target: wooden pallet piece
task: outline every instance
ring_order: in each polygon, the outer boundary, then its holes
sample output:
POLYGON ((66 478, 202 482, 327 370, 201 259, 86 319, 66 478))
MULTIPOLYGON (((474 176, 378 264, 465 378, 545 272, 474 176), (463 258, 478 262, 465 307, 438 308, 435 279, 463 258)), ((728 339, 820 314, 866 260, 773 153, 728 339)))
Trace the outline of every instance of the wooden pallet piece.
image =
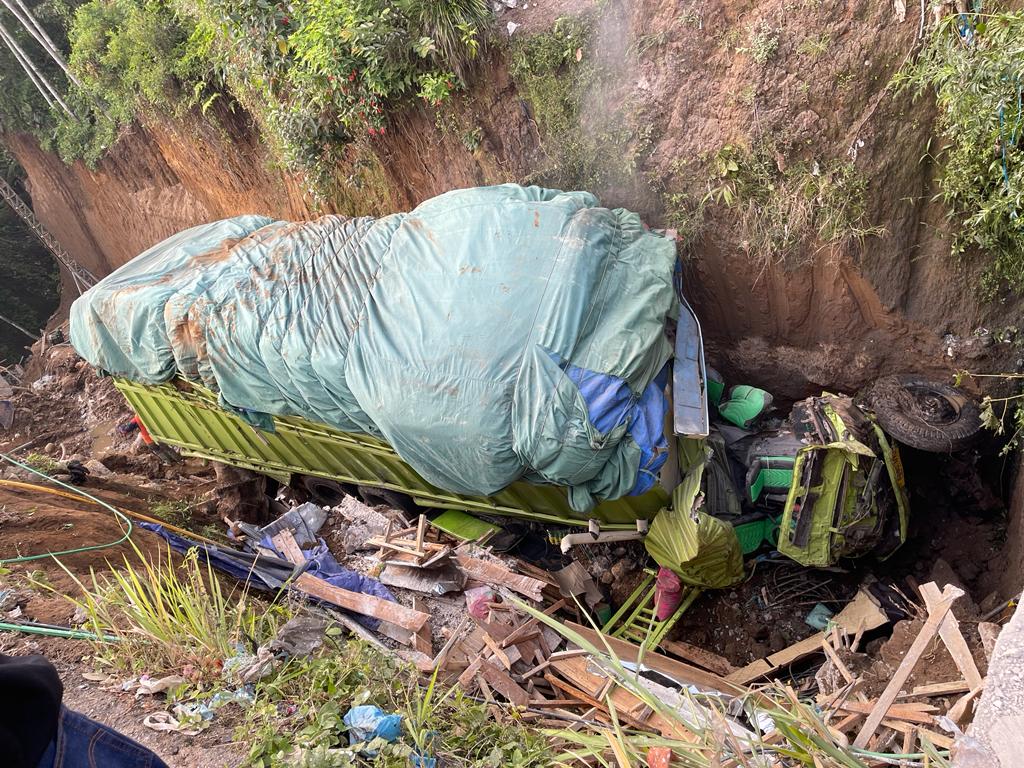
POLYGON ((292 584, 293 588, 305 594, 327 602, 343 609, 389 622, 414 633, 424 626, 431 618, 430 614, 425 613, 408 608, 396 602, 386 600, 370 595, 350 591, 332 585, 307 573, 303 573, 298 576, 292 584))
POLYGON ((481 663, 478 671, 492 688, 503 696, 511 703, 517 706, 524 707, 528 706, 530 699, 529 693, 517 684, 506 671, 492 664, 488 660, 481 663))
POLYGON ((664 640, 660 645, 661 649, 687 662, 701 667, 721 676, 727 676, 737 671, 736 667, 723 657, 694 645, 682 641, 664 640))
POLYGON ((485 584, 503 586, 538 602, 542 601, 545 582, 535 578, 514 572, 500 564, 461 554, 456 554, 455 559, 460 569, 470 578, 485 584))
MULTIPOLYGON (((971 689, 982 686, 982 678, 972 654, 959 628, 959 623, 951 610, 942 622, 939 629, 939 636, 949 652, 961 673, 971 689)), ((941 600, 941 595, 935 582, 921 585, 920 591, 929 612, 934 611, 941 600)))
MULTIPOLYGON (((643 656, 643 664, 648 667, 684 684, 691 684, 703 689, 741 695, 747 692, 746 688, 727 679, 692 665, 656 653, 646 652, 643 656)), ((605 635, 575 622, 566 622, 567 626, 603 653, 607 645, 621 661, 636 663, 640 657, 640 647, 627 641, 605 635)))
POLYGON ((304 564, 306 560, 291 531, 287 530, 283 530, 271 537, 271 542, 274 546, 283 556, 287 560, 293 564, 298 565, 304 564))
MULTIPOLYGON (((431 627, 428 621, 413 635, 413 646, 415 650, 428 656, 433 656, 433 648, 431 627)), ((413 609, 422 612, 428 612, 423 609, 426 607, 422 598, 413 596, 413 609)))
POLYGON ((963 590, 948 584, 941 594, 939 603, 929 612, 927 620, 869 715, 853 743, 855 747, 862 749, 866 748, 872 737, 930 642, 935 638, 943 621, 950 610, 954 601, 964 594, 963 590))

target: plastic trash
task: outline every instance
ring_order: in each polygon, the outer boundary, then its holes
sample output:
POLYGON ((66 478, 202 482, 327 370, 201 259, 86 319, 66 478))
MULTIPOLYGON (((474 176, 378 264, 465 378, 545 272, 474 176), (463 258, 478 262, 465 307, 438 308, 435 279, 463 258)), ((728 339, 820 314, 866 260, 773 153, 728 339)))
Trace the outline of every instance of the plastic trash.
POLYGON ((487 603, 493 601, 495 596, 493 590, 487 586, 481 586, 465 590, 464 594, 466 601, 468 612, 475 618, 482 620, 486 620, 488 615, 488 608, 487 603))
POLYGON ((308 502, 291 509, 276 520, 260 530, 261 538, 265 536, 269 538, 287 529, 292 531, 296 542, 300 548, 306 548, 314 546, 317 542, 316 534, 323 525, 327 518, 327 513, 322 508, 315 504, 308 502))
POLYGON ((805 618, 805 623, 815 629, 822 631, 826 629, 834 613, 825 605, 818 603, 811 610, 805 618))
POLYGON ((304 657, 309 656, 323 644, 323 639, 327 626, 327 621, 311 616, 296 616, 283 625, 274 639, 270 642, 270 649, 294 657, 304 657))
POLYGON ((376 706, 370 705, 362 705, 351 708, 342 720, 349 729, 349 739, 350 745, 368 742, 374 739, 379 738, 389 743, 396 742, 401 735, 402 721, 402 715, 396 714, 386 714, 376 706))

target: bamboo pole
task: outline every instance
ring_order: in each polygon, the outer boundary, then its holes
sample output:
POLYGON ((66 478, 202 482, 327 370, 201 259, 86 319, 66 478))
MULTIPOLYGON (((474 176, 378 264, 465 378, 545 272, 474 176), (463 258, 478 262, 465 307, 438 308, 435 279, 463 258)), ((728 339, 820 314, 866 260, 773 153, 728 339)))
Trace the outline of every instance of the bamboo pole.
POLYGON ((1 314, 0 315, 0 319, 23 333, 34 341, 38 340, 39 336, 33 334, 20 325, 1 314))
POLYGON ((56 104, 34 72, 32 67, 23 60, 18 51, 17 47, 11 44, 4 30, 0 26, 0 38, 6 45, 11 52, 17 62, 26 73, 37 90, 43 97, 51 109, 56 108, 56 104))
POLYGON ((81 87, 81 84, 71 71, 68 63, 43 27, 34 16, 22 0, 0 0, 58 65, 72 82, 81 87))
POLYGON ((61 106, 70 117, 77 119, 76 115, 60 96, 56 89, 34 64, 8 30, 0 22, 0 36, 19 60, 26 72, 34 73, 36 78, 42 83, 51 94, 56 102, 61 106))

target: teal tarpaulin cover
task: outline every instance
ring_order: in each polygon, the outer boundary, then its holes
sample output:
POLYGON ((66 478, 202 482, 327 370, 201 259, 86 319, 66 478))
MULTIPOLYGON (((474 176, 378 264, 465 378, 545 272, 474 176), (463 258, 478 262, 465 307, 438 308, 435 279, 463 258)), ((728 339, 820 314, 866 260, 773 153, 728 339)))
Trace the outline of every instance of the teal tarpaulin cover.
POLYGON ((598 501, 648 489, 668 452, 658 419, 665 411, 662 370, 672 351, 664 329, 677 310, 672 278, 676 254, 673 242, 644 228, 637 213, 602 208, 592 194, 506 185, 448 192, 411 211, 375 219, 332 216, 295 224, 246 215, 186 230, 148 250, 88 290, 71 308, 71 340, 77 351, 99 370, 152 385, 180 375, 218 392, 223 403, 260 425, 268 415, 297 415, 341 429, 382 437, 428 481, 457 493, 490 494, 518 479, 569 486, 572 507, 585 512, 598 501))

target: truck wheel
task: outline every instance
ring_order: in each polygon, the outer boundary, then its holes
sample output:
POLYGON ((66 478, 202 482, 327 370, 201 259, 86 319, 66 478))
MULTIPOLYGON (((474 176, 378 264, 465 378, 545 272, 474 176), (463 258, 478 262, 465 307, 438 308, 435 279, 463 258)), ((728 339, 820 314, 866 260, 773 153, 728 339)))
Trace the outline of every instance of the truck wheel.
POLYGON ((965 448, 976 439, 982 427, 979 405, 959 388, 943 383, 931 382, 914 375, 887 376, 878 380, 868 392, 867 403, 873 410, 880 426, 897 441, 916 449, 932 452, 948 453, 965 448))
POLYGON ((366 486, 358 486, 358 494, 367 506, 375 506, 384 505, 402 511, 410 519, 417 518, 424 511, 413 500, 411 496, 392 490, 366 486))
POLYGON ((301 475, 296 478, 296 484, 309 495, 312 502, 320 506, 336 506, 342 502, 346 496, 353 495, 354 488, 348 488, 343 484, 330 479, 316 476, 301 475))

